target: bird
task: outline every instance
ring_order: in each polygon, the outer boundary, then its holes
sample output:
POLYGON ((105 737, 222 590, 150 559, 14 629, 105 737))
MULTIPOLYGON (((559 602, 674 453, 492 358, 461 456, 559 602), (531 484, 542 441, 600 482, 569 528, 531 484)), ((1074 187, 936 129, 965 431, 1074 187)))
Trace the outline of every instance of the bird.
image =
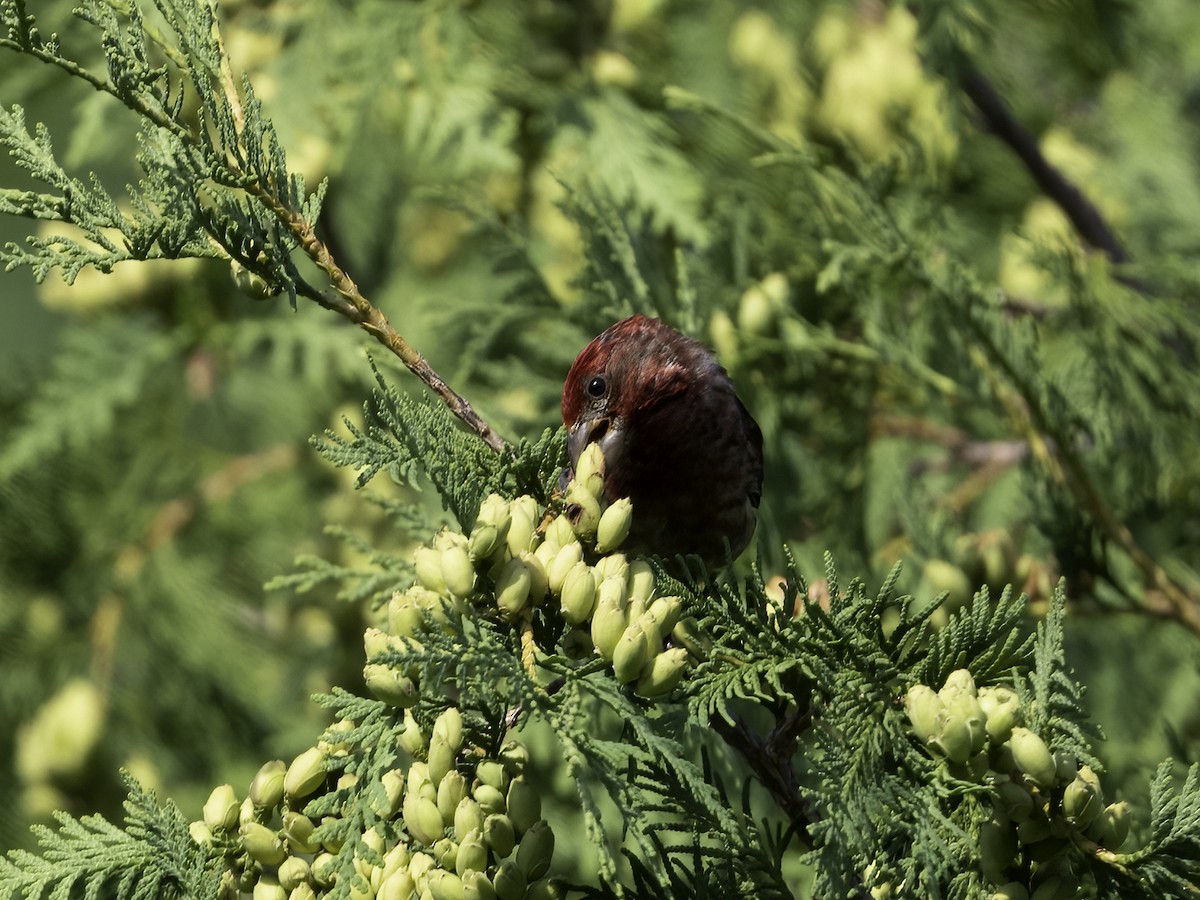
POLYGON ((762 493, 763 466, 762 431, 737 395, 728 373, 704 345, 659 320, 638 314, 617 322, 593 339, 577 356, 565 380, 561 408, 573 468, 587 444, 598 443, 604 460, 604 494, 609 503, 628 496, 632 504, 632 527, 623 549, 654 554, 666 560, 695 554, 712 570, 728 564, 746 548, 753 534, 762 493))

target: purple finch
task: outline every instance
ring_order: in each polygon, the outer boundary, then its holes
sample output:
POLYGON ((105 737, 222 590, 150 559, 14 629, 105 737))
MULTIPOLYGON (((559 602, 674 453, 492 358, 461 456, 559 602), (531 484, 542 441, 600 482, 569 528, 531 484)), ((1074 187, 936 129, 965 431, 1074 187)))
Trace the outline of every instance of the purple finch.
POLYGON ((576 466, 583 448, 595 441, 604 457, 604 495, 611 502, 627 496, 632 501, 633 523, 626 547, 670 558, 680 554, 696 554, 710 566, 720 566, 740 554, 753 534, 763 475, 761 431, 737 396, 728 375, 708 349, 656 319, 636 315, 613 325, 593 340, 577 357, 563 386, 562 409, 572 464, 576 466))

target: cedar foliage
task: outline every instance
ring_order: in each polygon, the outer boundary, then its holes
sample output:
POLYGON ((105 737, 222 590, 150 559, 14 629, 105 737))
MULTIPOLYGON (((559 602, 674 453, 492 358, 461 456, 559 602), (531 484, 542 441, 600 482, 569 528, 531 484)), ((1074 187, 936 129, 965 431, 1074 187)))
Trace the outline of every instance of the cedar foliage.
MULTIPOLYGON (((548 498, 564 455, 556 399, 572 354, 615 316, 655 313, 715 347, 762 426, 769 456, 757 565, 676 585, 717 650, 690 675, 677 703, 650 704, 621 689, 603 670, 566 666, 552 651, 544 668, 567 680, 551 697, 520 665, 519 646, 489 623, 440 635, 406 663, 469 698, 477 734, 500 738, 504 712, 520 708, 524 724, 543 728, 546 785, 594 855, 560 859, 564 874, 586 894, 627 896, 848 896, 885 883, 923 896, 980 897, 978 785, 949 776, 912 738, 900 701, 908 687, 969 667, 979 683, 1013 685, 1032 704, 1032 727, 1057 749, 1106 763, 1142 812, 1126 854, 1074 857, 1075 872, 1098 896, 1184 896, 1195 889, 1199 788, 1193 712, 1170 698, 1162 670, 1125 678, 1160 647, 1185 671, 1196 656, 1196 359, 1199 196, 1194 176, 1198 17, 1185 2, 1040 4, 761 3, 756 9, 625 2, 0 2, 1 255, 14 288, 55 310, 56 339, 46 360, 10 368, 0 394, 0 729, 18 737, 0 749, 0 786, 22 801, 0 811, 0 840, 29 848, 26 821, 54 810, 58 828, 33 832, 38 845, 0 860, 0 896, 212 896, 220 873, 186 834, 188 816, 117 774, 122 766, 197 808, 210 787, 314 743, 329 715, 309 695, 361 724, 363 816, 398 724, 380 702, 359 697, 359 632, 411 577, 410 548, 448 520, 469 531, 479 500, 491 491, 548 498), (326 269, 305 254, 297 216, 440 371, 506 435, 529 435, 497 456, 362 345, 333 314, 346 309, 326 269), (1038 135, 1040 151, 1098 206, 1120 242, 1075 227, 1005 145, 988 134, 968 96, 983 71, 1038 135), (1133 715, 1171 729, 1170 746, 1135 747, 1133 715), (315 431, 317 448, 350 477, 323 467, 303 446, 315 431), (246 299, 287 295, 296 313, 246 299), (1068 663, 1074 627, 1090 653, 1068 663), (1084 700, 1104 721, 1110 742, 1101 744, 1084 700), (370 508, 347 495, 370 480, 370 508)), ((561 637, 546 623, 538 641, 550 652, 561 637)), ((428 696, 418 711, 427 722, 444 701, 428 696)))

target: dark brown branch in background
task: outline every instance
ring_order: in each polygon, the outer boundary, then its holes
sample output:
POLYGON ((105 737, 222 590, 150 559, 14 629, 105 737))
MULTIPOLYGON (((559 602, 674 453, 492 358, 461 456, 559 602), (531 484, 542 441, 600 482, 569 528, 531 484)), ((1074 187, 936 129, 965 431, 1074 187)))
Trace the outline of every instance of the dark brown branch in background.
POLYGON ((1103 252, 1115 264, 1128 263, 1130 259, 1116 235, 1094 204, 1043 155, 1034 136, 1017 120, 1009 106, 987 79, 975 69, 969 67, 961 77, 961 86, 993 133, 1011 147, 1042 191, 1053 200, 1069 218, 1082 240, 1090 246, 1103 252))

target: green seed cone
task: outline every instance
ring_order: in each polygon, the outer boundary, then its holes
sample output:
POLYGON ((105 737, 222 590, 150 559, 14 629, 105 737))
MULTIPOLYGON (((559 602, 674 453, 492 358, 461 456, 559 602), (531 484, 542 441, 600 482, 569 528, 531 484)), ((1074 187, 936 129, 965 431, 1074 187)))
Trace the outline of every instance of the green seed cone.
POLYGON ((517 739, 513 738, 506 741, 501 747, 497 757, 510 777, 516 777, 523 773, 528 762, 528 748, 517 739))
POLYGON ((576 540, 560 547, 546 567, 548 587, 551 594, 561 597, 568 574, 578 565, 582 564, 583 547, 576 540))
POLYGON ((316 895, 312 887, 306 882, 300 884, 292 890, 288 896, 288 900, 316 900, 316 895))
POLYGON ((540 820, 531 826, 522 838, 517 851, 516 861, 524 872, 529 883, 536 881, 545 875, 549 869, 554 851, 554 836, 546 820, 540 820))
POLYGON ((1011 823, 994 819, 981 824, 979 836, 979 855, 981 871, 990 882, 997 884, 1005 882, 1005 872, 1009 866, 1013 864, 1017 855, 1018 846, 1015 830, 1011 823))
POLYGON ((288 768, 284 780, 284 789, 288 797, 297 799, 307 797, 323 784, 327 775, 325 768, 326 754, 316 747, 307 750, 296 757, 288 768))
POLYGON ((403 807, 403 817, 405 826, 411 836, 429 848, 443 837, 443 820, 435 802, 411 793, 406 797, 403 807))
POLYGON ((632 524, 632 502, 627 498, 621 498, 610 505, 601 514, 596 530, 596 551, 602 554, 610 552, 618 548, 624 541, 628 535, 632 524))
POLYGON ((194 842, 198 845, 203 846, 211 846, 214 840, 212 831, 206 823, 202 820, 198 820, 189 823, 189 834, 194 842))
POLYGON ((637 678, 651 655, 652 650, 649 637, 641 624, 635 622, 624 630, 613 651, 613 668, 615 677, 622 684, 628 683, 637 678))
POLYGON ((495 580, 496 605, 507 620, 514 621, 529 603, 532 578, 529 569, 520 557, 514 557, 505 562, 495 580))
POLYGON ((620 592, 623 598, 626 594, 631 565, 623 553, 614 552, 603 556, 596 562, 595 569, 599 583, 610 577, 620 578, 621 584, 620 592))
POLYGON ((435 731, 430 740, 427 758, 427 762, 429 769, 430 779, 436 786, 453 767, 456 751, 448 742, 445 736, 435 731))
POLYGON ((527 885, 527 879, 515 860, 505 860, 498 867, 492 881, 498 900, 523 900, 527 885))
POLYGON ((323 888, 331 887, 336 878, 337 870, 337 860, 332 852, 323 852, 316 855, 310 866, 310 874, 315 884, 323 888))
POLYGON ((1031 815, 1033 807, 1033 799, 1028 789, 1016 781, 1005 781, 996 785, 995 790, 996 804, 999 809, 1015 822, 1019 823, 1027 819, 1031 815))
POLYGON ((400 869, 386 877, 381 884, 376 894, 376 900, 410 900, 416 889, 415 881, 407 869, 400 869))
POLYGON ((1029 900, 1029 894, 1027 888, 1019 882, 1014 881, 1002 885, 994 889, 987 900, 1029 900))
POLYGON ((1087 828, 1101 813, 1104 808, 1103 795, 1099 779, 1091 768, 1085 765, 1079 769, 1078 774, 1065 788, 1062 803, 1062 809, 1070 823, 1079 828, 1087 828))
POLYGON ((603 472, 604 464, 603 451, 597 443, 590 443, 584 448, 575 466, 572 483, 578 484, 580 488, 587 491, 596 501, 603 496, 603 472))
POLYGON ((546 598, 548 591, 548 579, 545 566, 542 562, 534 553, 526 551, 519 554, 519 558, 526 564, 530 575, 530 601, 535 605, 540 605, 546 598))
POLYGON ((287 900, 288 893, 275 878, 266 874, 261 874, 254 886, 252 896, 254 900, 287 900))
POLYGON ((310 866, 306 860, 298 856, 290 856, 281 863, 278 870, 278 882, 285 889, 290 892, 308 879, 310 866))
POLYGON ((1013 727, 1022 724, 1023 716, 1018 695, 1009 688, 1001 686, 979 688, 978 701, 986 717, 986 730, 990 741, 994 744, 1001 744, 1010 739, 1013 727))
POLYGON ((442 554, 439 550, 429 546, 420 546, 414 550, 413 558, 415 574, 421 586, 438 594, 444 592, 447 588, 443 575, 442 554))
POLYGON ((708 652, 711 647, 711 641, 700 632, 698 621, 693 617, 688 616, 680 619, 672 630, 671 635, 672 642, 686 649, 692 657, 699 661, 706 659, 708 652))
POLYGON ((631 600, 638 599, 648 604, 653 593, 655 585, 655 574, 652 566, 646 560, 638 559, 628 563, 627 580, 627 594, 631 600))
POLYGON ((443 580, 446 588, 454 597, 464 598, 469 596, 475 587, 476 574, 467 545, 456 544, 442 551, 440 559, 443 580))
POLYGON ((378 663, 367 663, 362 670, 365 684, 375 698, 399 708, 408 708, 414 705, 419 698, 419 689, 416 681, 391 666, 378 663))
POLYGON ((597 586, 593 570, 581 559, 567 571, 561 584, 560 595, 560 604, 563 617, 568 624, 575 626, 582 624, 590 618, 596 606, 597 586))
POLYGON ((489 784, 480 784, 475 786, 472 792, 473 797, 485 815, 500 813, 504 813, 506 809, 504 793, 499 789, 489 784))
POLYGON ((468 798, 469 787, 465 778, 460 772, 451 769, 441 779, 437 788, 437 805, 445 824, 449 825, 453 824, 458 806, 468 798))
POLYGON ((287 843, 289 851, 294 854, 313 854, 318 852, 322 845, 312 837, 315 828, 314 823, 306 816, 298 812, 290 810, 283 814, 283 833, 287 843))
POLYGON ((639 695, 649 698, 665 695, 678 686, 688 665, 689 655, 684 648, 670 648, 655 655, 647 662, 639 676, 635 689, 639 695))
POLYGON ((577 481, 572 481, 568 486, 565 495, 566 503, 576 508, 572 523, 576 534, 582 539, 591 540, 595 538, 597 530, 602 514, 600 503, 592 493, 577 481))
POLYGON ((977 693, 976 686, 972 673, 967 669, 963 668, 954 671, 949 674, 943 686, 943 690, 948 688, 952 690, 960 690, 965 692, 974 697, 977 693))
POLYGON ((1128 802, 1120 801, 1109 805, 1102 811, 1094 822, 1088 832, 1096 841, 1110 851, 1116 851, 1124 844, 1128 836, 1130 827, 1130 808, 1128 802))
MULTIPOLYGON (((464 797, 456 807, 453 817, 453 826, 455 835, 461 845, 466 839, 466 835, 477 830, 481 832, 485 816, 478 802, 473 797, 464 797)), ((477 867, 482 871, 484 867, 477 867)))
POLYGON ((456 873, 442 869, 435 869, 428 874, 427 887, 434 900, 464 900, 464 890, 462 881, 456 873))
POLYGON ((660 634, 665 635, 671 634, 680 619, 682 611, 682 599, 676 596, 666 596, 657 598, 651 602, 647 612, 659 623, 660 634))
POLYGON ((488 848, 483 837, 482 829, 474 828, 465 834, 459 845, 455 868, 459 876, 465 876, 468 870, 485 871, 487 866, 488 858, 488 848))
POLYGON ((483 831, 483 840, 498 858, 507 857, 512 851, 516 843, 515 829, 511 820, 506 814, 491 814, 485 819, 483 831))
POLYGON ((975 752, 972 731, 967 721, 951 714, 947 711, 941 722, 941 730, 929 742, 930 747, 954 763, 965 763, 975 752))
POLYGON ((491 786, 502 792, 507 790, 511 778, 503 763, 496 759, 483 759, 477 764, 475 774, 481 783, 491 786))
POLYGON ((607 661, 611 662, 616 648, 627 627, 623 581, 612 578, 601 583, 596 608, 592 616, 591 637, 597 651, 607 661), (619 585, 621 594, 616 593, 619 585))
POLYGON ((272 810, 282 801, 284 794, 284 778, 287 766, 283 760, 273 760, 264 764, 256 774, 249 787, 248 794, 254 805, 261 810, 272 810))
POLYGON ((443 837, 432 846, 432 854, 439 868, 453 871, 456 867, 459 844, 451 838, 443 837))
POLYGON ((464 887, 464 900, 497 900, 497 895, 492 883, 482 871, 472 871, 463 872, 462 878, 464 887))
POLYGON ((410 711, 406 709, 404 720, 404 729, 398 737, 398 742, 402 748, 408 752, 410 756, 417 756, 423 754, 427 746, 427 741, 418 724, 410 711))
POLYGON ((971 756, 984 749, 987 740, 986 723, 986 716, 974 693, 973 687, 968 691, 965 687, 946 685, 939 694, 949 716, 959 720, 966 724, 971 740, 971 756))
POLYGON ((513 824, 515 830, 518 835, 522 835, 536 822, 541 818, 541 804, 539 791, 522 777, 517 777, 512 780, 509 786, 506 799, 507 813, 513 824))
POLYGON ((274 866, 282 862, 285 857, 285 852, 283 842, 278 833, 257 822, 247 822, 239 827, 239 839, 242 846, 250 857, 263 865, 274 866))
POLYGON ((223 784, 213 789, 203 808, 203 820, 206 826, 213 832, 228 831, 238 824, 238 818, 240 803, 232 786, 228 784, 223 784))
POLYGON ((1012 752, 1015 765, 1037 786, 1045 789, 1053 786, 1056 780, 1057 770, 1054 758, 1049 749, 1039 736, 1024 727, 1014 727, 1009 743, 1012 752))
POLYGON ((514 501, 511 505, 511 522, 506 541, 506 549, 510 556, 516 557, 520 552, 530 550, 535 544, 538 513, 536 501, 532 497, 524 496, 514 501))
POLYGON ((923 743, 928 743, 941 732, 943 723, 946 717, 944 702, 929 686, 922 684, 915 684, 907 691, 905 699, 905 708, 916 735, 923 743))

